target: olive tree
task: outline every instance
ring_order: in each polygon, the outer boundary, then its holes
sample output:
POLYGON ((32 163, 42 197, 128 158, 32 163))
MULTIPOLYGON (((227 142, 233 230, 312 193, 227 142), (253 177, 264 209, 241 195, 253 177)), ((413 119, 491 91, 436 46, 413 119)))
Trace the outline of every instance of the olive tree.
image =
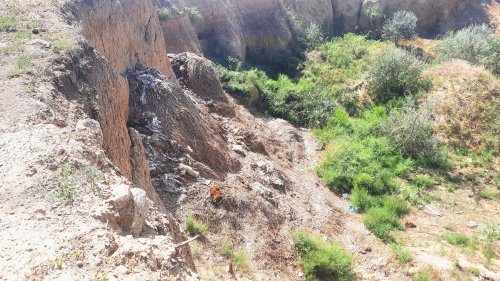
POLYGON ((382 36, 384 39, 393 40, 396 45, 398 45, 400 39, 410 39, 416 36, 417 17, 414 13, 406 11, 397 11, 384 25, 382 31, 382 36))

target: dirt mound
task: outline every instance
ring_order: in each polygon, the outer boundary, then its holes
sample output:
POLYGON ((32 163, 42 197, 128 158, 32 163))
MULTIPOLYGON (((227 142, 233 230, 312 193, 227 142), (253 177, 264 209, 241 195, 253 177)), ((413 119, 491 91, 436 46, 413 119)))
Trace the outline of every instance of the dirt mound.
POLYGON ((497 137, 500 132, 496 120, 500 106, 500 84, 497 78, 480 67, 473 66, 463 61, 453 61, 430 69, 425 72, 425 76, 433 80, 433 90, 427 95, 425 105, 430 106, 434 112, 434 126, 441 139, 450 145, 457 147, 465 147, 478 150, 487 145, 499 152, 500 148, 497 137))

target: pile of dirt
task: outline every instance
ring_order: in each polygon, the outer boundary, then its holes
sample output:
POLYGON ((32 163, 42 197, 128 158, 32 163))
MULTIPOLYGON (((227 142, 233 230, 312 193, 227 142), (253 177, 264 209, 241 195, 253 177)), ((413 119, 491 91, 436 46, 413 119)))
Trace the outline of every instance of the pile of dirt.
POLYGON ((464 61, 452 61, 427 70, 424 75, 433 81, 433 89, 427 96, 423 106, 429 106, 434 113, 434 126, 437 133, 444 142, 454 147, 465 147, 478 151, 486 145, 500 152, 500 145, 496 136, 500 133, 497 118, 500 107, 500 83, 498 79, 482 68, 471 65, 464 61))

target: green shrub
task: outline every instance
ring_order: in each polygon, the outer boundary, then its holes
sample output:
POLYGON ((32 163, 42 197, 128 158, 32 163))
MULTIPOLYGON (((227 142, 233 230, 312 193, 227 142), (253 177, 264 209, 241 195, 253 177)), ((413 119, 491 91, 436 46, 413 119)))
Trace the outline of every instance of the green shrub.
POLYGON ((30 56, 26 55, 21 55, 16 58, 15 66, 10 70, 9 76, 12 77, 21 75, 25 74, 29 74, 32 73, 33 62, 32 61, 30 56))
POLYGON ((422 190, 427 190, 431 188, 435 185, 435 182, 433 178, 427 175, 419 175, 415 176, 411 179, 413 184, 418 188, 422 190))
POLYGON ((300 39, 300 40, 307 50, 311 50, 316 48, 320 46, 321 44, 325 43, 325 39, 326 37, 320 25, 319 25, 315 23, 311 23, 307 28, 304 33, 304 34, 300 39))
POLYGON ((403 228, 397 216, 389 210, 385 208, 377 207, 369 209, 364 218, 364 223, 367 228, 376 236, 385 242, 393 242, 394 238, 390 234, 391 231, 403 228))
POLYGON ((386 102, 397 97, 412 96, 419 92, 430 88, 430 81, 422 78, 422 64, 412 55, 404 51, 395 49, 391 49, 384 53, 378 56, 368 70, 366 79, 367 83, 366 87, 370 95, 382 102, 386 102))
POLYGON ((410 207, 407 202, 404 201, 397 197, 393 196, 385 196, 383 199, 383 208, 398 216, 400 216, 409 212, 410 211, 410 207))
POLYGON ((156 9, 156 13, 159 19, 163 21, 163 20, 167 20, 171 15, 171 10, 165 7, 161 7, 163 8, 158 8, 156 9))
POLYGON ((384 25, 382 31, 382 37, 385 39, 393 40, 397 45, 399 40, 404 39, 410 39, 416 36, 417 17, 414 13, 406 11, 397 11, 384 25))
POLYGON ((244 250, 237 250, 233 257, 233 262, 238 269, 239 270, 243 272, 247 272, 249 269, 249 265, 248 258, 244 250))
POLYGON ((15 15, 3 15, 5 16, 0 16, 0 31, 4 31, 8 32, 15 31, 16 29, 18 19, 17 18, 15 15))
POLYGON ((203 236, 207 233, 208 227, 207 229, 207 225, 202 222, 191 217, 187 217, 186 222, 186 226, 189 233, 193 236, 198 235, 203 236))
POLYGON ((353 205, 357 207, 359 212, 363 213, 367 211, 371 208, 381 206, 382 203, 380 198, 375 196, 370 195, 365 189, 359 188, 354 188, 351 193, 350 200, 350 201, 353 205))
POLYGON ((458 31, 449 33, 436 47, 437 54, 442 59, 461 59, 477 65, 482 65, 496 74, 500 74, 500 38, 494 34, 493 30, 485 24, 470 26, 458 31))
POLYGON ((470 239, 470 238, 463 234, 457 233, 446 233, 438 237, 440 238, 438 239, 446 241, 453 245, 464 246, 469 246, 471 242, 470 239))
POLYGON ((423 163, 434 166, 444 166, 445 158, 440 146, 440 142, 431 125, 431 114, 428 110, 416 107, 413 103, 413 101, 409 101, 401 110, 396 110, 392 112, 387 120, 381 124, 381 131, 387 135, 394 143, 398 147, 408 156, 423 163))
POLYGON ((352 269, 352 256, 337 245, 326 243, 322 238, 310 234, 304 231, 299 231, 292 236, 296 247, 301 257, 301 261, 307 280, 320 280, 343 281, 348 281, 355 280, 355 275, 352 269))
POLYGON ((394 256, 400 265, 406 264, 411 262, 413 258, 411 252, 407 250, 403 247, 401 245, 395 244, 391 244, 390 246, 392 253, 393 251, 394 256))

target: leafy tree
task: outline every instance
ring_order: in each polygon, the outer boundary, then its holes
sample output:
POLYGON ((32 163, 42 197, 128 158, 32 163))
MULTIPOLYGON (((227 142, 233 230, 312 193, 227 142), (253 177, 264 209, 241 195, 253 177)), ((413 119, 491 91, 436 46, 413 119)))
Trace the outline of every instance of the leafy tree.
POLYGON ((411 12, 405 11, 398 11, 384 24, 382 32, 382 37, 385 39, 393 40, 397 46, 400 39, 410 39, 416 36, 416 32, 417 18, 415 14, 411 12))

